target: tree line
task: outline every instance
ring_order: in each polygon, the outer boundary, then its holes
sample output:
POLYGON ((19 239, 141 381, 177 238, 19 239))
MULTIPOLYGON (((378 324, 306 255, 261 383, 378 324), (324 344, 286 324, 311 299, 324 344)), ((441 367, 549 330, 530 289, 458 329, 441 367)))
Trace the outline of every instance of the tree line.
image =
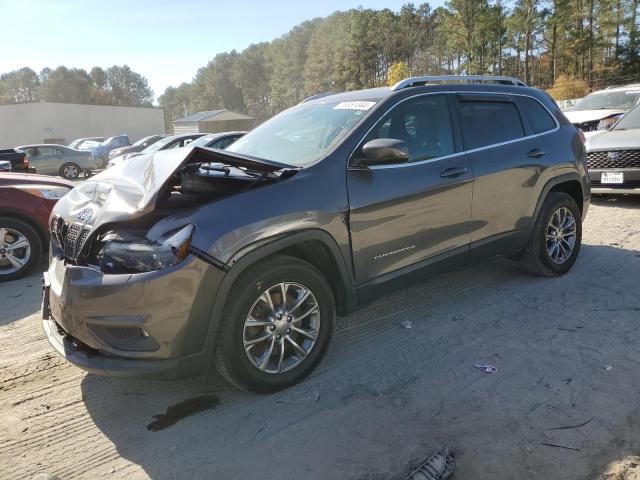
POLYGON ((45 68, 39 73, 27 67, 0 75, 0 104, 19 103, 38 101, 108 105, 143 106, 151 106, 154 98, 153 92, 149 86, 146 78, 133 70, 128 65, 120 66, 115 65, 106 69, 99 67, 93 67, 88 73, 86 70, 61 66, 55 69, 45 68))
POLYGON ((259 119, 265 119, 311 95, 321 92, 350 90, 385 85, 405 76, 421 74, 487 74, 517 76, 532 86, 548 89, 558 99, 576 97, 605 85, 640 81, 640 64, 638 56, 638 0, 450 0, 445 6, 432 9, 428 3, 404 5, 398 13, 390 10, 357 9, 336 12, 327 17, 304 22, 274 41, 251 45, 241 52, 234 51, 218 54, 205 66, 200 68, 191 82, 168 88, 158 99, 170 120, 199 111, 223 108, 245 112, 259 119))

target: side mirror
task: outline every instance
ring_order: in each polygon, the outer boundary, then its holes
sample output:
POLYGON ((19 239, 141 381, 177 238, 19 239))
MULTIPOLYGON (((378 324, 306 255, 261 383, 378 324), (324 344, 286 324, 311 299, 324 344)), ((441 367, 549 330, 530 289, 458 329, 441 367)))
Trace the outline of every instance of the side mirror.
POLYGON ((409 149, 406 142, 397 139, 387 138, 382 138, 369 141, 362 148, 362 156, 352 161, 352 166, 361 166, 380 165, 398 163, 403 163, 409 161, 409 149))

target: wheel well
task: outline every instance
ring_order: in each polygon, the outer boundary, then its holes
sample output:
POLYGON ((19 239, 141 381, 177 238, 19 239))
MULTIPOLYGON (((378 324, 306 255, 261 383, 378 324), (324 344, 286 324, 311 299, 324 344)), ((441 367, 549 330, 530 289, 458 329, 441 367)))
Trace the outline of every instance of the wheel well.
POLYGON ((581 185, 578 181, 574 180, 563 182, 556 185, 549 191, 554 192, 563 192, 568 194, 572 196, 576 202, 579 208, 581 213, 583 213, 584 204, 583 203, 583 194, 581 185))
POLYGON ((311 264, 319 270, 326 278, 333 292, 336 303, 336 311, 341 315, 345 314, 349 309, 347 295, 345 288, 345 280, 342 276, 338 265, 329 248, 322 242, 318 240, 308 240, 282 249, 272 254, 275 255, 287 255, 301 259, 311 264))
POLYGON ((48 235, 45 233, 39 223, 31 218, 29 216, 9 211, 2 210, 0 213, 0 217, 8 217, 17 220, 22 221, 26 223, 33 228, 38 235, 40 239, 42 246, 42 251, 44 252, 48 251, 49 241, 48 235))

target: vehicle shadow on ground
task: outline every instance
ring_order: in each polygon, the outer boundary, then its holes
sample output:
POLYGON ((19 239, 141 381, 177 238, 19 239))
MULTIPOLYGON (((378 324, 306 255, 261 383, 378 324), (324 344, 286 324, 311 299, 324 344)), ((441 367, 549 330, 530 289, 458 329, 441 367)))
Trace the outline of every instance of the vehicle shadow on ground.
MULTIPOLYGON (((457 446, 459 478, 555 478, 563 471, 573 478, 602 473, 609 462, 634 452, 639 420, 635 387, 640 381, 640 337, 636 340, 640 307, 640 293, 616 290, 615 276, 639 274, 639 252, 607 246, 583 245, 580 259, 568 276, 553 279, 530 276, 510 262, 496 261, 443 275, 385 297, 364 310, 339 319, 332 345, 319 369, 306 381, 283 392, 267 395, 254 395, 232 389, 214 375, 171 382, 114 379, 87 374, 81 384, 82 398, 92 420, 124 459, 143 468, 150 478, 400 478, 443 442, 457 446), (550 439, 549 423, 575 423, 576 410, 592 419, 584 428, 565 431, 569 438, 550 439), (481 358, 497 363, 500 372, 492 376, 477 372, 472 363, 481 358), (573 451, 545 446, 544 442, 570 445, 573 451), (628 346, 623 355, 617 354, 622 341, 628 346), (601 367, 604 362, 615 366, 608 371, 601 367), (564 319, 557 316, 559 310, 568 312, 564 319), (595 292, 586 298, 587 287, 595 292)), ((110 472, 116 476, 130 473, 125 464, 110 472)))
POLYGON ((9 325, 15 321, 29 316, 39 311, 41 306, 41 278, 42 274, 47 268, 47 261, 46 256, 39 263, 31 274, 24 278, 6 282, 0 284, 0 326, 9 325))

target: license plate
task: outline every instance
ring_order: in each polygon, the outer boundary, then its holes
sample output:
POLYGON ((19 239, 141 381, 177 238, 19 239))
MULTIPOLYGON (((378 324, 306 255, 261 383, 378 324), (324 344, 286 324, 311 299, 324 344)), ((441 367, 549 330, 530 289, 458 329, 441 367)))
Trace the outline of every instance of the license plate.
POLYGON ((603 172, 601 175, 601 184, 622 184, 624 181, 624 176, 623 172, 603 172))

